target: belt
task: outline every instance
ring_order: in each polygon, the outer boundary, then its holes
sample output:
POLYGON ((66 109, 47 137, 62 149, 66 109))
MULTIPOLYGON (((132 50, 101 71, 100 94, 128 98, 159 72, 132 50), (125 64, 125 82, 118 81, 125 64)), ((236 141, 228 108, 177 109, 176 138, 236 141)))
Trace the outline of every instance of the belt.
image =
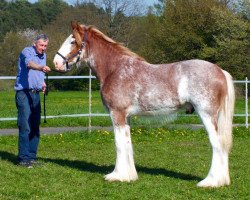
POLYGON ((23 89, 23 91, 28 92, 34 93, 38 93, 42 90, 32 89, 23 89))
POLYGON ((33 93, 39 93, 40 91, 41 90, 32 89, 28 90, 33 93))

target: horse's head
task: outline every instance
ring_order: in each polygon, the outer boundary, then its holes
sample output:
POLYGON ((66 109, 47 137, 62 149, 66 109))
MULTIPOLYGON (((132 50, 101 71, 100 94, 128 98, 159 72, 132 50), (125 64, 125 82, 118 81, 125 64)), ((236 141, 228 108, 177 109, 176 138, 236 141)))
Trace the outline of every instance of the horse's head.
POLYGON ((73 32, 63 43, 61 47, 58 51, 54 58, 54 63, 56 70, 62 71, 66 71, 70 70, 72 65, 78 62, 83 59, 85 52, 85 45, 87 34, 88 33, 84 30, 84 26, 81 25, 75 22, 72 22, 71 24, 73 32))

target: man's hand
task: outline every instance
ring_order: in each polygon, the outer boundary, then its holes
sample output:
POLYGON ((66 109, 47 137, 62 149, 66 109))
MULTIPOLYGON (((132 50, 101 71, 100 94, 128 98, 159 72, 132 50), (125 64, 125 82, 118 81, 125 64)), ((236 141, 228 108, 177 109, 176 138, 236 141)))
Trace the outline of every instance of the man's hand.
POLYGON ((32 61, 30 61, 27 66, 29 68, 35 70, 44 71, 42 72, 46 73, 51 71, 50 67, 46 66, 43 66, 39 65, 32 61))
POLYGON ((46 83, 44 82, 42 87, 42 91, 46 96, 48 94, 47 87, 46 83))
POLYGON ((50 67, 46 66, 43 66, 42 69, 43 72, 46 73, 50 72, 51 71, 50 67))

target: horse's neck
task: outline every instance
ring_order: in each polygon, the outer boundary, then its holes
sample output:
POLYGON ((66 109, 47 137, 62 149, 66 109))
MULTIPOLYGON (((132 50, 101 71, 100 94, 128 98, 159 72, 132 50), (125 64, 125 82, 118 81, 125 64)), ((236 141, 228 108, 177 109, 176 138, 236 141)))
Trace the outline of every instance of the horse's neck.
POLYGON ((115 53, 113 54, 112 55, 112 50, 110 51, 106 48, 99 48, 98 45, 91 45, 91 48, 89 52, 90 54, 88 60, 88 62, 91 68, 102 84, 109 75, 109 74, 113 72, 117 65, 116 66, 117 58, 116 60, 117 56, 115 53))

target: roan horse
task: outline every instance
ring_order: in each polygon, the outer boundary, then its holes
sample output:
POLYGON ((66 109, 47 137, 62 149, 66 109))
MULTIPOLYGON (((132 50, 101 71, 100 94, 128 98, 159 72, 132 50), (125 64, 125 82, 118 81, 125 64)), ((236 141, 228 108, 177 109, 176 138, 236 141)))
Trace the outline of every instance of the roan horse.
POLYGON ((173 113, 181 107, 187 105, 193 107, 199 115, 208 133, 212 149, 212 161, 210 170, 206 178, 197 184, 200 187, 217 187, 230 184, 228 156, 232 143, 232 120, 234 108, 235 93, 232 78, 229 73, 223 70, 216 65, 202 60, 190 60, 167 64, 150 64, 143 59, 120 44, 114 41, 92 26, 86 26, 73 22, 71 24, 73 32, 64 42, 54 58, 54 62, 56 70, 65 71, 70 70, 71 65, 79 61, 84 61, 88 63, 100 82, 102 101, 110 113, 112 119, 115 137, 116 152, 117 154, 115 167, 113 172, 105 176, 105 179, 109 181, 133 181, 139 178, 135 168, 131 138, 130 129, 128 122, 131 115, 155 115, 157 114, 166 115, 173 113))

